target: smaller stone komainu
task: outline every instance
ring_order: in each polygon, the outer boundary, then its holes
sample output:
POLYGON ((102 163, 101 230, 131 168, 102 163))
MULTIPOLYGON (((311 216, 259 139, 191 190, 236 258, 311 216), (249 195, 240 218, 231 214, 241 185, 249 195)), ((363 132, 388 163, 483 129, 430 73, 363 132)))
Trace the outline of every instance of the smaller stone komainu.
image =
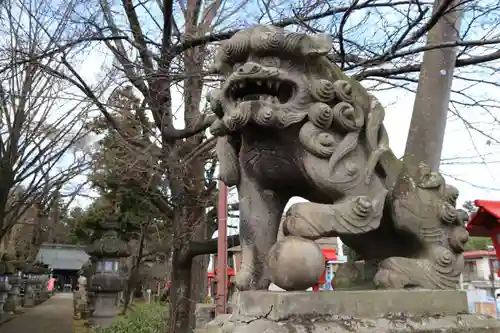
POLYGON ((357 82, 347 76, 326 57, 333 43, 329 36, 291 33, 274 26, 258 26, 239 32, 222 44, 216 56, 214 69, 227 78, 220 90, 212 91, 209 97, 211 109, 219 118, 212 124, 211 131, 217 138, 217 152, 220 163, 220 177, 229 186, 236 185, 239 193, 241 226, 242 267, 236 279, 239 290, 267 289, 272 280, 286 281, 286 290, 296 290, 305 287, 298 280, 303 279, 311 268, 302 260, 290 260, 292 267, 277 267, 275 259, 295 255, 300 259, 300 251, 275 253, 287 247, 275 245, 284 207, 292 196, 299 196, 311 201, 292 205, 283 221, 284 242, 299 237, 305 241, 337 236, 365 259, 381 260, 374 282, 380 288, 423 288, 438 289, 455 288, 463 265, 462 253, 468 237, 462 212, 455 208, 458 190, 445 184, 443 177, 424 164, 410 166, 397 158, 389 148, 388 136, 383 124, 384 110, 380 103, 357 82))

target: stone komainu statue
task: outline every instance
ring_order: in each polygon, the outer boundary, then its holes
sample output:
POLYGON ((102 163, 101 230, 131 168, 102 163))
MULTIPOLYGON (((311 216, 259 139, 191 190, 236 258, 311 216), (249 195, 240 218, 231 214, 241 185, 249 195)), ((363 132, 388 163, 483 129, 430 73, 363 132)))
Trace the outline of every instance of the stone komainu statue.
POLYGON ((389 148, 388 135, 383 125, 384 109, 358 82, 349 78, 326 57, 333 43, 329 36, 292 33, 273 26, 258 26, 240 32, 221 44, 213 68, 226 78, 222 88, 211 92, 209 99, 212 111, 218 116, 210 130, 217 138, 217 154, 220 161, 220 177, 229 186, 237 185, 240 205, 240 231, 242 251, 242 267, 236 279, 239 290, 268 289, 270 270, 266 257, 275 242, 284 207, 291 196, 300 196, 311 202, 293 204, 287 213, 282 226, 285 234, 310 239, 338 236, 365 259, 381 260, 374 282, 380 287, 399 288, 417 287, 441 289, 455 287, 463 266, 463 250, 468 238, 460 212, 455 208, 458 190, 445 184, 443 177, 424 164, 410 165, 398 159, 389 148))

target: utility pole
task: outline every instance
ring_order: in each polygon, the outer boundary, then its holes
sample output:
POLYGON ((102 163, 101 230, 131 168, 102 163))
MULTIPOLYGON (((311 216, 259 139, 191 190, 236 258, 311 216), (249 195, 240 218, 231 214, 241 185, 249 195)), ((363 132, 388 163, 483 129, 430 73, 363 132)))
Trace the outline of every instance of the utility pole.
MULTIPOLYGON (((433 171, 438 171, 440 162, 445 130, 456 56, 456 48, 451 47, 428 50, 424 52, 411 122, 407 140, 404 159, 413 165, 418 165, 421 161, 426 162, 433 171)), ((435 0, 433 14, 447 5, 445 13, 427 33, 427 46, 458 41, 461 17, 460 0, 435 0)))

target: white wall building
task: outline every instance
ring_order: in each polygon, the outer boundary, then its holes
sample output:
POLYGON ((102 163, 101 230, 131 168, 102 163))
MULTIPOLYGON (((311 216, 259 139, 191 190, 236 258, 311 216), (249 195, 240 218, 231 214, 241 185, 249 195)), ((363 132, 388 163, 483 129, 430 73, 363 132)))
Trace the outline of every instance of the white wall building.
POLYGON ((500 278, 497 273, 499 268, 495 250, 478 250, 474 251, 469 251, 464 253, 465 267, 464 271, 461 276, 461 289, 468 289, 468 287, 471 283, 476 289, 486 289, 490 295, 494 295, 496 289, 500 289, 500 278))

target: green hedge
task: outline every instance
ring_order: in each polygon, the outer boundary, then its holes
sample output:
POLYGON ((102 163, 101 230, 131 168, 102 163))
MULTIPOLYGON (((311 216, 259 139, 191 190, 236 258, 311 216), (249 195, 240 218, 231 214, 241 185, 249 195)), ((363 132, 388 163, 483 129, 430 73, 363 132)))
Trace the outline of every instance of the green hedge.
POLYGON ((123 316, 118 317, 110 327, 103 329, 98 329, 95 333, 161 333, 166 332, 166 327, 168 310, 167 306, 157 304, 140 304, 131 309, 123 316))

